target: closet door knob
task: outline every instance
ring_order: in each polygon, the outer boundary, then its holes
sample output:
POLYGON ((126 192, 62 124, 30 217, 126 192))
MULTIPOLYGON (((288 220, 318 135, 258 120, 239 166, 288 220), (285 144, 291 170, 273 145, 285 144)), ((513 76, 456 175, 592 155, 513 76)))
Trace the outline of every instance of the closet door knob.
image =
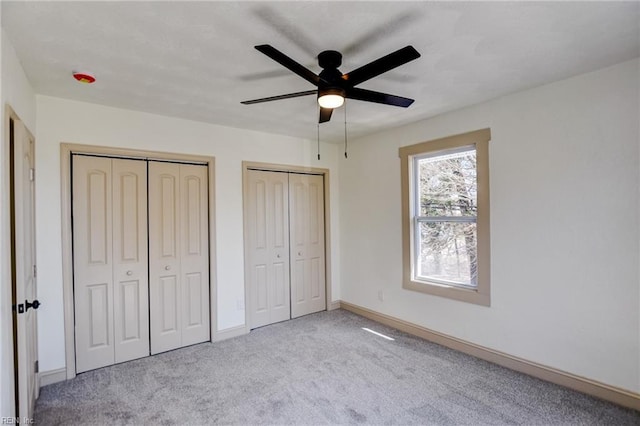
POLYGON ((276 257, 279 258, 281 257, 280 254, 277 254, 276 257))
POLYGON ((170 265, 166 265, 164 269, 168 271, 172 268, 171 267, 170 265))
POLYGON ((127 276, 130 276, 134 273, 130 270, 128 270, 126 273, 127 276))
POLYGON ((298 253, 298 256, 302 256, 302 252, 300 250, 298 253))

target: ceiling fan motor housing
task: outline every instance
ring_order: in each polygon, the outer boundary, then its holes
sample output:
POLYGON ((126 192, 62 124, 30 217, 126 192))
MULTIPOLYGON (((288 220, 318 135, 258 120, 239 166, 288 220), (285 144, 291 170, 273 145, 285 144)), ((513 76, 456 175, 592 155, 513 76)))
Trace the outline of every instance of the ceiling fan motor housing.
POLYGON ((319 73, 320 80, 318 86, 318 98, 328 95, 337 95, 344 98, 346 94, 342 77, 342 73, 337 68, 342 64, 342 56, 339 52, 332 50, 322 51, 318 56, 318 62, 320 67, 324 69, 319 73))
POLYGON ((330 50, 321 52, 318 56, 318 62, 320 67, 324 69, 337 68, 342 65, 342 55, 338 51, 330 50))

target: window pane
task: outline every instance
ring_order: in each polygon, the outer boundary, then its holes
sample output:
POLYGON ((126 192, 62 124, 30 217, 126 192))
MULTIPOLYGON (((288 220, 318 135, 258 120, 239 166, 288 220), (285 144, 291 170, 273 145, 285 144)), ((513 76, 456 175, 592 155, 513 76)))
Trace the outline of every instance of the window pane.
POLYGON ((477 252, 476 223, 442 222, 419 222, 418 227, 418 242, 419 246, 418 261, 416 267, 416 278, 421 279, 442 281, 454 284, 476 287, 477 283, 477 252))
POLYGON ((476 150, 472 149, 461 152, 417 159, 419 207, 418 216, 476 216, 477 210, 476 150))

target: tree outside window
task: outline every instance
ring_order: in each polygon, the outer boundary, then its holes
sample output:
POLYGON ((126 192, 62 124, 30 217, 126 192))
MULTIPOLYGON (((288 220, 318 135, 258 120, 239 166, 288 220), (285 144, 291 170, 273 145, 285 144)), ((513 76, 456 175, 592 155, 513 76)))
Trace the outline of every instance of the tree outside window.
POLYGON ((477 204, 476 155, 475 148, 465 148, 462 152, 448 153, 413 158, 417 190, 415 238, 418 243, 417 252, 419 258, 415 265, 416 269, 415 275, 420 278, 441 281, 447 284, 477 287, 477 263, 476 226, 477 204))

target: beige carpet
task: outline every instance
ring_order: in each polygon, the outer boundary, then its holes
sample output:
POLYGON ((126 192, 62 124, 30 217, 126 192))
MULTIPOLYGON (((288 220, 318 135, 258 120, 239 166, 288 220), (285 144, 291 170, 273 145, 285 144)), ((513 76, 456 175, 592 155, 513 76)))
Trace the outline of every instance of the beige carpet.
POLYGON ((99 424, 298 424, 302 425, 341 424, 501 425, 506 424, 569 425, 640 425, 640 413, 617 406, 471 357, 402 333, 342 310, 316 314, 254 330, 248 335, 221 342, 202 344, 81 374, 73 380, 44 387, 37 403, 35 418, 38 425, 99 424), (396 339, 389 340, 362 329, 367 328, 396 339))

